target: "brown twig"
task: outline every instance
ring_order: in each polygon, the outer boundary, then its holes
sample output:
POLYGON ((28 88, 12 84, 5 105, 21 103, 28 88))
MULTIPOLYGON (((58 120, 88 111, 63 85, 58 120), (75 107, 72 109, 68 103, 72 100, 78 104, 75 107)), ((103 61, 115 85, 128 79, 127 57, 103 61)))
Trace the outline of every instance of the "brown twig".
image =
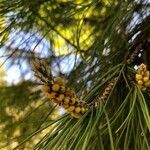
POLYGON ((116 77, 112 79, 108 84, 100 96, 98 96, 96 100, 91 102, 91 103, 87 105, 96 107, 100 104, 99 103, 103 101, 103 102, 107 100, 110 95, 110 93, 111 93, 113 88, 116 83, 116 82, 118 79, 118 77, 116 77))

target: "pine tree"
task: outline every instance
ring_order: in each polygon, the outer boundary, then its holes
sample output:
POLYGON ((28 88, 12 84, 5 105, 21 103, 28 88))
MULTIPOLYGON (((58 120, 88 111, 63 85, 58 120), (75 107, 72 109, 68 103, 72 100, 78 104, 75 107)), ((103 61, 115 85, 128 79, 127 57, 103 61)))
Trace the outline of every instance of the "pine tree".
POLYGON ((87 150, 108 149, 117 150, 122 149, 127 150, 129 149, 148 150, 150 146, 150 117, 149 113, 150 103, 150 77, 149 73, 150 69, 150 53, 149 49, 150 41, 150 22, 149 5, 148 0, 128 0, 124 1, 116 0, 86 0, 88 1, 80 0, 70 1, 62 0, 35 0, 31 1, 19 0, 0 0, 0 15, 5 19, 0 20, 0 25, 5 23, 0 30, 0 36, 5 38, 0 38, 1 42, 1 46, 4 50, 8 62, 20 64, 25 61, 31 69, 38 81, 36 81, 37 87, 41 88, 42 97, 47 97, 55 105, 59 108, 64 108, 61 115, 56 119, 46 121, 39 129, 32 133, 19 144, 15 149, 19 149, 24 144, 39 133, 52 126, 52 128, 34 147, 34 149, 45 150, 87 150))

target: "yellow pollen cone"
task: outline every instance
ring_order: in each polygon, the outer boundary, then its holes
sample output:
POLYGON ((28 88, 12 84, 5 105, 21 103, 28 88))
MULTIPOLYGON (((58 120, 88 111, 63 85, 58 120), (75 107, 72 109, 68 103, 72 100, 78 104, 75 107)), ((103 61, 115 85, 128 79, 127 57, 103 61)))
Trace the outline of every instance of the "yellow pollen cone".
POLYGON ((41 90, 44 94, 45 93, 49 91, 49 86, 48 85, 44 85, 41 90))
POLYGON ((61 101, 65 98, 64 94, 60 94, 57 99, 59 100, 57 101, 61 101))
POLYGON ((82 114, 83 113, 85 113, 85 108, 83 106, 81 109, 82 114))
POLYGON ((60 87, 59 84, 55 84, 52 86, 52 90, 56 92, 59 91, 60 87))
POLYGON ((60 92, 63 93, 64 93, 66 89, 65 86, 61 86, 60 88, 60 92))
POLYGON ((136 79, 137 81, 142 79, 142 75, 138 74, 136 74, 136 79))
POLYGON ((145 82, 146 82, 150 79, 148 77, 144 77, 143 80, 145 82))
POLYGON ((56 94, 55 92, 50 92, 52 93, 47 93, 47 97, 50 99, 51 99, 55 98, 56 94))
POLYGON ((67 104, 70 102, 70 98, 69 97, 65 97, 64 99, 64 103, 67 104))
POLYGON ((75 104, 76 100, 75 98, 71 98, 71 104, 75 104))
POLYGON ((139 80, 138 83, 139 85, 143 85, 143 81, 141 80, 139 80))
POLYGON ((146 83, 144 84, 146 87, 150 87, 150 81, 146 81, 148 82, 144 82, 146 83))
POLYGON ((71 107, 67 108, 68 113, 69 112, 73 112, 75 108, 75 106, 69 106, 71 107))
POLYGON ((75 109, 75 113, 77 113, 77 114, 81 112, 81 108, 80 107, 76 107, 75 109))

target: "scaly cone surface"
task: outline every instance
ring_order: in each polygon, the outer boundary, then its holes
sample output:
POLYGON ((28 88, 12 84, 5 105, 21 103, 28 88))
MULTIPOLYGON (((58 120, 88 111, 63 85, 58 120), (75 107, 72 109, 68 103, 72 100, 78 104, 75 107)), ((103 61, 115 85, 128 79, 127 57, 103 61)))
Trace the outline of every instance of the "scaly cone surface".
POLYGON ((34 75, 44 84, 42 88, 42 92, 46 94, 45 95, 55 103, 62 107, 75 118, 79 118, 81 116, 88 110, 88 106, 85 102, 78 99, 74 91, 68 87, 66 85, 64 80, 60 77, 53 78, 51 74, 50 70, 47 63, 45 61, 36 59, 36 60, 32 62, 32 70, 34 71, 34 75))
POLYGON ((143 90, 146 90, 149 86, 150 88, 150 73, 147 69, 147 66, 145 64, 141 64, 138 68, 138 70, 136 76, 136 80, 139 87, 143 90))

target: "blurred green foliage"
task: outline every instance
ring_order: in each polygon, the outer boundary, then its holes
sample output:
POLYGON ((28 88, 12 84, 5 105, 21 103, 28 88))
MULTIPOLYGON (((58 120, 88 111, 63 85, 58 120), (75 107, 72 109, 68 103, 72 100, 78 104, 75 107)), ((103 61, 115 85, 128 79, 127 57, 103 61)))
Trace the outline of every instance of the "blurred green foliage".
MULTIPOLYGON (((44 123, 44 121, 50 121, 58 116, 58 109, 54 109, 51 103, 46 99, 41 97, 43 97, 43 96, 39 90, 36 86, 33 86, 33 82, 29 81, 23 81, 15 85, 9 86, 5 85, 1 85, 0 88, 0 119, 0 147, 6 149, 10 150, 15 146, 21 141, 28 136, 34 131, 40 128, 44 123)), ((32 149, 33 145, 33 143, 36 143, 46 132, 39 135, 33 140, 22 147, 22 149, 32 149)))

